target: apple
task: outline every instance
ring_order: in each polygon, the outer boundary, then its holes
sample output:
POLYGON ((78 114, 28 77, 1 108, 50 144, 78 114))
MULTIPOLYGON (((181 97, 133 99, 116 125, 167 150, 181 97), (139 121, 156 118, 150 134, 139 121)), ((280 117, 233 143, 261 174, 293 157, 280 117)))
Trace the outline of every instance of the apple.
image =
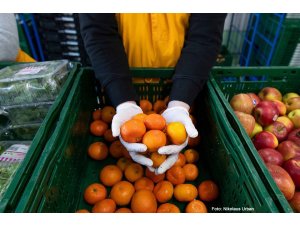
POLYGON ((247 94, 252 100, 252 102, 254 106, 254 107, 262 100, 254 93, 247 93, 247 94))
POLYGON ((246 133, 247 133, 249 137, 253 131, 253 130, 255 126, 255 120, 253 116, 252 115, 237 111, 234 111, 240 122, 246 131, 246 133))
POLYGON ((263 129, 261 125, 256 122, 255 121, 255 125, 253 130, 250 136, 252 138, 258 133, 262 131, 263 131, 263 129))
POLYGON ((270 132, 266 131, 263 131, 255 135, 252 141, 257 150, 263 149, 266 148, 271 148, 275 149, 278 145, 278 141, 275 135, 270 132))
POLYGON ((281 167, 280 166, 267 163, 266 166, 272 177, 280 190, 283 194, 287 200, 291 200, 293 198, 295 191, 295 185, 292 179, 288 173, 281 167))
POLYGON ((283 102, 276 100, 271 101, 275 104, 278 110, 280 116, 284 116, 286 114, 287 110, 286 106, 283 102))
POLYGON ((265 163, 275 164, 276 165, 281 166, 283 162, 283 158, 282 156, 277 150, 269 148, 264 148, 266 149, 260 149, 258 152, 258 153, 261 157, 265 163))
POLYGON ((241 94, 234 95, 230 101, 230 104, 234 111, 245 112, 243 113, 251 114, 254 107, 252 101, 252 100, 247 94, 239 93, 241 94))
POLYGON ((278 117, 276 121, 283 123, 286 127, 287 128, 287 132, 289 133, 294 129, 294 125, 292 121, 286 116, 282 116, 278 117))
POLYGON ((296 109, 292 111, 288 114, 288 118, 292 121, 295 128, 300 128, 300 109, 296 109))
POLYGON ((291 98, 298 97, 300 96, 296 93, 290 92, 291 93, 287 93, 283 96, 282 101, 284 103, 286 103, 287 100, 291 98))
POLYGON ((300 109, 300 97, 293 97, 295 98, 290 98, 286 101, 285 106, 286 104, 287 113, 288 113, 296 109, 300 109))
POLYGON ((259 98, 263 100, 277 100, 281 101, 282 100, 282 96, 281 92, 277 89, 273 87, 266 87, 262 89, 258 94, 259 98))
POLYGON ((266 126, 272 123, 277 120, 279 113, 277 108, 275 104, 271 101, 261 101, 261 102, 257 104, 257 105, 254 109, 253 114, 256 120, 260 125, 265 126, 266 126))
POLYGON ((300 188, 300 157, 296 157, 291 159, 290 159, 284 162, 283 164, 283 168, 288 172, 292 179, 296 187, 296 189, 300 188))
POLYGON ((286 139, 288 134, 286 126, 283 123, 279 122, 276 121, 274 122, 273 123, 269 125, 264 128, 265 131, 268 131, 274 134, 277 138, 279 142, 280 142, 286 139))
POLYGON ((299 146, 295 143, 293 141, 287 140, 282 142, 278 145, 277 151, 280 152, 283 157, 284 162, 285 161, 298 156, 300 157, 300 146, 299 146))
POLYGON ((288 140, 290 140, 297 144, 299 147, 300 145, 300 128, 296 129, 289 133, 288 138, 288 140))
POLYGON ((293 197, 289 202, 290 205, 294 211, 294 212, 299 213, 300 213, 300 190, 299 192, 295 192, 295 193, 293 197))

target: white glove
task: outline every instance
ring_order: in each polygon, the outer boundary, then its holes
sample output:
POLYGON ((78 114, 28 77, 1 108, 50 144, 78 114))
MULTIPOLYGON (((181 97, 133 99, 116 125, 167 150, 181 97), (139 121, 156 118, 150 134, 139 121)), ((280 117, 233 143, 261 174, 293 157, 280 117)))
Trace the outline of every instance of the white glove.
POLYGON ((152 166, 154 162, 150 159, 140 154, 137 153, 141 152, 145 152, 147 150, 147 146, 143 144, 139 143, 129 143, 123 140, 120 134, 120 128, 122 124, 129 120, 134 116, 139 113, 143 113, 142 109, 133 101, 129 101, 121 104, 117 106, 116 110, 116 114, 113 118, 111 127, 112 131, 112 135, 115 137, 119 136, 120 141, 128 151, 133 161, 146 166, 152 166))
POLYGON ((172 101, 168 103, 168 108, 164 111, 162 115, 165 119, 167 124, 171 123, 172 122, 181 122, 185 127, 188 136, 186 140, 183 144, 179 145, 172 145, 164 146, 158 149, 158 153, 161 154, 165 154, 169 155, 165 161, 158 167, 160 168, 155 169, 155 173, 157 174, 161 174, 165 172, 167 170, 172 167, 178 158, 178 153, 182 150, 187 146, 189 137, 194 138, 198 136, 198 132, 193 124, 188 111, 190 106, 183 102, 179 101, 172 101))

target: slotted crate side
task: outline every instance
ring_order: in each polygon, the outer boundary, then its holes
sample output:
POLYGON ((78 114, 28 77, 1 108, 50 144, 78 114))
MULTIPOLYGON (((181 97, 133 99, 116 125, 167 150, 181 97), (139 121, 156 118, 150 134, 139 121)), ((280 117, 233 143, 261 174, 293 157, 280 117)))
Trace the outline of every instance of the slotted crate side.
POLYGON ((225 111, 226 117, 230 123, 230 125, 233 129, 233 132, 242 143, 249 156, 275 203, 285 212, 292 212, 291 208, 281 192, 278 188, 257 152, 252 142, 239 122, 232 109, 229 103, 229 101, 235 94, 251 92, 257 93, 264 87, 271 86, 279 89, 283 94, 289 92, 299 92, 300 88, 299 78, 300 74, 300 68, 284 67, 238 67, 234 68, 215 68, 212 72, 210 80, 218 96, 220 102, 225 111), (264 77, 265 81, 245 81, 244 76, 264 77), (230 81, 224 81, 224 77, 229 76, 234 80, 230 81))
MULTIPOLYGON (((10 212, 14 211, 19 201, 23 194, 26 185, 30 178, 38 160, 43 151, 44 147, 52 134, 52 133, 55 128, 60 112, 63 107, 68 95, 79 69, 79 64, 74 63, 76 64, 72 64, 72 68, 69 74, 67 79, 55 101, 49 110, 43 122, 38 130, 24 159, 22 163, 17 170, 11 182, 8 186, 6 191, 0 201, 0 212, 10 212)), ((11 65, 13 64, 4 64, 3 62, 0 66, 11 65)))
MULTIPOLYGON (((60 120, 41 157, 18 205, 16 212, 73 212, 80 206, 88 206, 84 203, 82 194, 86 186, 92 181, 99 182, 99 169, 110 160, 103 163, 91 160, 86 153, 88 145, 94 138, 90 136, 88 130, 92 110, 96 107, 96 94, 91 87, 93 76, 92 70, 84 69, 78 75, 60 116, 60 120)), ((241 144, 233 138, 228 129, 228 124, 222 120, 223 113, 218 111, 220 105, 215 105, 217 97, 210 97, 212 88, 208 86, 209 93, 206 89, 204 96, 205 100, 200 98, 198 104, 204 106, 198 112, 201 135, 203 142, 199 147, 200 153, 207 165, 206 169, 220 187, 220 206, 237 207, 251 207, 256 212, 278 212, 279 210, 268 193, 241 144)), ((167 80, 173 72, 154 70, 141 71, 135 70, 133 76, 142 76, 163 77, 167 80)), ((135 84, 137 90, 144 84, 135 84)))

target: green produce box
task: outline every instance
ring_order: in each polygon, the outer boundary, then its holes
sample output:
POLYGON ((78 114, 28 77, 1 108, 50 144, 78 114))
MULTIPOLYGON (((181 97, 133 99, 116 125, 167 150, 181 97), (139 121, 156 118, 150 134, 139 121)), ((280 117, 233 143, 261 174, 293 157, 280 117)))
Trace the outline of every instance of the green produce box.
MULTIPOLYGON (((40 156, 44 149, 45 145, 49 138, 52 134, 57 122, 62 108, 68 96, 73 83, 77 75, 79 65, 75 63, 69 63, 70 69, 65 81, 61 88, 59 93, 56 98, 53 104, 50 108, 46 116, 43 121, 40 125, 36 132, 36 134, 31 142, 31 144, 26 156, 15 173, 15 176, 11 180, 11 182, 7 185, 6 190, 0 197, 0 212, 10 212, 14 211, 16 206, 18 203, 20 198, 23 194, 24 189, 31 176, 33 171, 40 156)), ((23 129, 17 129, 17 134, 23 136, 22 133, 23 129)), ((2 63, 0 67, 5 67, 6 63, 2 63)), ((0 138, 0 141, 7 141, 5 140, 0 138)), ((23 138, 27 140, 27 137, 23 138)), ((15 138, 11 138, 11 140, 15 138)))
MULTIPOLYGON (((99 171, 107 164, 115 163, 117 161, 111 158, 101 161, 92 160, 87 153, 88 145, 97 140, 104 140, 93 136, 89 132, 89 125, 92 120, 91 116, 94 109, 98 107, 94 88, 90 88, 94 85, 94 75, 91 69, 83 68, 77 76, 69 96, 63 108, 56 128, 44 149, 16 208, 15 212, 74 212, 78 209, 85 208, 90 210, 91 206, 87 205, 83 198, 83 193, 86 187, 93 182, 99 182, 99 171)), ((220 195, 218 200, 207 205, 209 212, 279 212, 283 210, 276 205, 269 194, 242 145, 233 135, 227 120, 224 120, 224 111, 220 110, 220 105, 213 89, 209 84, 196 103, 198 107, 195 114, 200 125, 198 129, 202 140, 198 148, 201 160, 198 164, 200 175, 195 184, 198 185, 203 179, 211 179, 216 182, 220 190, 220 195)), ((170 88, 169 78, 173 75, 173 70, 147 70, 132 70, 133 77, 156 78, 161 77, 157 83, 135 83, 136 91, 144 98, 148 98, 152 101, 165 97, 164 92, 170 88)), ((186 204, 170 201, 176 203, 183 213, 186 204)))
POLYGON ((274 87, 280 90, 282 94, 290 92, 299 92, 300 88, 300 84, 299 80, 300 74, 300 68, 286 67, 218 67, 220 68, 215 67, 211 74, 210 82, 212 85, 218 98, 219 102, 225 113, 224 120, 228 120, 233 133, 236 137, 243 145, 256 170, 272 198, 280 210, 286 212, 292 211, 288 203, 281 192, 278 188, 259 155, 251 140, 248 136, 235 115, 229 103, 230 99, 237 93, 244 93, 251 92, 258 93, 262 88, 267 86, 274 87), (254 76, 261 80, 263 76, 264 81, 248 81, 244 78, 248 76, 254 76), (229 76, 231 80, 224 79, 229 76))

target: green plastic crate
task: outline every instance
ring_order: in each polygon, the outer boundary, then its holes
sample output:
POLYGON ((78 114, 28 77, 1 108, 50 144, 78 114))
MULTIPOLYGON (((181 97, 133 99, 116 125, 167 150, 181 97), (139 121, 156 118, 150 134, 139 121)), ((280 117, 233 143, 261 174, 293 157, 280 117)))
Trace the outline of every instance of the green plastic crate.
MULTIPOLYGON (((77 76, 69 96, 62 110, 58 124, 47 144, 16 208, 16 212, 74 212, 78 209, 83 208, 92 209, 83 201, 83 193, 88 184, 99 181, 99 172, 102 167, 116 161, 110 158, 101 162, 90 159, 87 154, 87 149, 90 143, 97 140, 104 140, 89 134, 89 125, 91 121, 91 113, 97 106, 96 91, 92 88, 94 75, 92 70, 83 68, 77 76)), ((200 125, 199 130, 202 140, 198 149, 201 161, 199 165, 201 175, 196 184, 202 180, 210 178, 214 180, 220 188, 220 195, 219 200, 207 205, 210 212, 217 212, 216 207, 220 208, 224 212, 236 212, 232 210, 226 211, 223 207, 234 207, 239 208, 246 207, 253 208, 253 212, 277 212, 281 211, 273 201, 242 145, 233 135, 227 122, 222 119, 225 115, 224 111, 220 110, 220 105, 212 87, 209 84, 197 101, 198 106, 196 113, 200 125)), ((155 84, 151 83, 135 84, 136 89, 139 94, 150 99, 155 99, 163 97, 162 93, 170 88, 169 78, 173 75, 173 70, 150 70, 132 70, 133 76, 138 77, 144 77, 161 78, 159 82, 155 84)), ((182 211, 186 205, 182 203, 178 205, 182 211)))
MULTIPOLYGON (((26 185, 30 178, 38 160, 39 160, 41 154, 55 127, 62 108, 68 96, 70 90, 77 74, 79 69, 79 64, 75 63, 70 64, 71 68, 67 79, 55 101, 49 110, 46 116, 38 130, 24 159, 22 163, 17 170, 11 182, 8 186, 6 191, 0 200, 0 212, 10 212, 14 211, 17 204, 22 195, 26 185)), ((0 68, 13 64, 11 63, 1 63, 0 68)))
POLYGON ((291 208, 269 173, 253 144, 235 115, 228 101, 237 93, 243 93, 252 92, 257 93, 264 87, 271 86, 279 89, 283 94, 289 92, 299 92, 300 88, 300 84, 299 80, 300 74, 300 68, 286 67, 235 67, 221 68, 222 67, 212 70, 210 81, 217 95, 226 115, 224 118, 230 122, 230 126, 233 128, 233 132, 242 143, 252 162, 273 199, 280 209, 285 212, 292 212, 291 208), (242 77, 249 76, 264 77, 265 81, 247 81, 242 77), (231 81, 225 81, 224 77, 230 77, 231 81))

